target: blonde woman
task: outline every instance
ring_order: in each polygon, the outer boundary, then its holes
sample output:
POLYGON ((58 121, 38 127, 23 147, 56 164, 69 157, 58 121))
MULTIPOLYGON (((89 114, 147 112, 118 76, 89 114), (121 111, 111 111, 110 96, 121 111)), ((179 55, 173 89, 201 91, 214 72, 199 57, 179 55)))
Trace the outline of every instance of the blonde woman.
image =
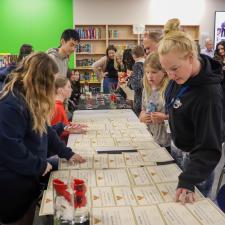
POLYGON ((123 61, 123 57, 122 53, 118 52, 116 52, 114 59, 114 67, 118 72, 122 72, 124 70, 123 61))
POLYGON ((223 94, 221 86, 222 76, 222 70, 221 65, 217 62, 204 55, 198 56, 196 45, 194 41, 188 34, 178 30, 171 23, 171 29, 167 29, 164 37, 159 44, 158 51, 161 65, 166 71, 172 82, 167 90, 166 99, 166 104, 169 115, 169 122, 173 141, 178 148, 184 153, 183 162, 184 167, 183 171, 180 175, 175 197, 176 201, 181 201, 182 203, 195 201, 194 186, 197 186, 206 197, 208 195, 212 186, 213 177, 212 173, 221 156, 221 152, 223 131, 222 124, 223 94))
POLYGON ((54 76, 58 71, 57 65, 46 53, 32 53, 26 58, 21 63, 9 77, 8 81, 0 94, 0 187, 0 197, 1 201, 0 208, 0 224, 32 224, 35 206, 35 199, 37 198, 39 189, 39 176, 44 176, 50 171, 52 167, 46 160, 48 146, 53 148, 60 156, 72 160, 74 159, 74 154, 70 149, 63 146, 52 129, 48 126, 54 107, 54 80, 54 76))
POLYGON ((170 143, 170 136, 166 130, 165 120, 168 120, 168 116, 165 113, 165 107, 164 94, 168 83, 168 79, 167 75, 160 65, 158 53, 153 52, 147 57, 144 63, 144 72, 143 83, 144 87, 142 95, 142 110, 139 117, 140 121, 146 123, 149 129, 152 134, 154 139, 160 146, 165 147, 169 149, 170 143))

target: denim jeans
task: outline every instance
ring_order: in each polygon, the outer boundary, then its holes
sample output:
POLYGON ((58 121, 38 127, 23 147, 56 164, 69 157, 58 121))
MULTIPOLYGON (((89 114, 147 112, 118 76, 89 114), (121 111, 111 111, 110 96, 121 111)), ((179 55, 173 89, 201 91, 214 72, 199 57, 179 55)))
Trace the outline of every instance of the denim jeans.
MULTIPOLYGON (((171 154, 174 159, 180 168, 184 171, 185 171, 190 160, 190 154, 179 149, 173 144, 175 143, 171 143, 171 154)), ((210 195, 214 179, 214 170, 205 181, 196 184, 196 186, 205 197, 207 197, 210 195)))
POLYGON ((111 78, 105 77, 103 81, 103 93, 108 94, 110 93, 111 89, 112 89, 116 90, 118 82, 118 79, 116 78, 111 78))

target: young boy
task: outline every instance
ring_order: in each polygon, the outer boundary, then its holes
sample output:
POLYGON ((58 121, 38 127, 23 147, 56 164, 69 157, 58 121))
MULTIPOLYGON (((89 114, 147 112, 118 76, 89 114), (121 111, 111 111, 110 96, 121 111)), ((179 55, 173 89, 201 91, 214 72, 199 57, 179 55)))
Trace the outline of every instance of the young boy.
POLYGON ((47 52, 55 61, 58 66, 59 72, 59 74, 65 76, 66 78, 68 67, 69 59, 70 55, 74 52, 76 47, 80 40, 78 32, 73 29, 66 29, 62 34, 60 40, 60 47, 58 48, 52 48, 47 51, 47 52))
POLYGON ((138 117, 141 111, 142 99, 142 91, 143 89, 142 80, 144 72, 143 64, 145 59, 144 58, 145 53, 143 47, 139 45, 140 46, 136 46, 132 51, 132 55, 135 62, 135 63, 133 66, 132 72, 129 78, 128 85, 133 91, 134 89, 134 106, 133 104, 134 112, 138 117))

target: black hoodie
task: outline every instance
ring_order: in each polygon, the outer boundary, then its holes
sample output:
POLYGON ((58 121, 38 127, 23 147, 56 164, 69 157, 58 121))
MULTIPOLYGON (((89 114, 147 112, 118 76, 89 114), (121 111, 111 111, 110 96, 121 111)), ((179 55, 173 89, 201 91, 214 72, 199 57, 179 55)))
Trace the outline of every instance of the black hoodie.
POLYGON ((205 180, 211 173, 220 159, 221 153, 223 134, 223 121, 222 117, 223 103, 223 93, 221 85, 222 77, 222 68, 219 63, 206 56, 200 55, 201 69, 198 75, 190 79, 180 86, 173 81, 167 91, 167 103, 169 115, 169 121, 173 140, 176 146, 182 150, 190 153, 190 161, 186 169, 180 174, 179 179, 178 188, 185 188, 194 191, 194 185, 195 185, 205 180), (179 98, 176 105, 170 104, 172 99, 176 99, 180 91, 183 87, 188 87, 179 98))

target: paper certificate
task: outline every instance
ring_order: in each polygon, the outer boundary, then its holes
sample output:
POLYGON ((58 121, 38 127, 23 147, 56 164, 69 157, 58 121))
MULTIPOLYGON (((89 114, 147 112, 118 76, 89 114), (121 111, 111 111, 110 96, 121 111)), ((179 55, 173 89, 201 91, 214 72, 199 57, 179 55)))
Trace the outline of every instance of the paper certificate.
MULTIPOLYGON (((169 202, 174 201, 175 194, 177 187, 177 182, 172 182, 168 183, 161 183, 156 185, 158 188, 165 202, 169 202)), ((202 198, 202 196, 200 192, 196 189, 195 192, 197 200, 201 198, 202 198)))
POLYGON ((105 137, 110 138, 111 136, 111 135, 109 131, 107 130, 98 130, 97 133, 97 137, 101 137, 102 139, 102 137, 107 138, 105 137))
POLYGON ((207 199, 203 199, 199 201, 198 201, 193 204, 187 204, 186 206, 191 212, 202 224, 207 225, 215 225, 213 224, 220 225, 224 225, 225 223, 225 217, 223 213, 217 208, 211 200, 207 199))
POLYGON ((166 165, 156 166, 146 167, 152 179, 155 183, 159 183, 168 182, 178 181, 178 177, 181 172, 180 168, 175 164, 168 164, 170 165, 166 165))
POLYGON ((82 135, 83 140, 84 139, 88 139, 95 138, 97 136, 97 132, 94 130, 89 130, 89 128, 87 128, 87 133, 82 135))
POLYGON ((168 225, 200 225, 200 223, 195 218, 188 210, 185 206, 180 203, 177 203, 173 202, 171 203, 163 203, 158 205, 159 208, 165 220, 168 225))
POLYGON ((135 199, 134 195, 130 187, 114 187, 113 190, 116 203, 117 206, 136 206, 137 204, 136 200, 135 199))
POLYGON ((92 130, 90 131, 94 130, 96 131, 99 130, 105 130, 105 124, 103 123, 97 122, 93 122, 93 123, 89 125, 88 130, 92 130))
POLYGON ((98 169, 103 168, 107 168, 109 167, 108 162, 108 156, 107 154, 103 154, 97 155, 95 153, 94 158, 94 168, 98 169))
POLYGON ((129 173, 131 178, 133 182, 133 184, 138 185, 136 186, 141 185, 148 185, 152 184, 151 178, 149 176, 145 168, 143 167, 138 167, 136 168, 128 168, 129 173))
POLYGON ((93 167, 93 156, 91 155, 83 157, 86 159, 86 162, 79 164, 80 168, 83 169, 92 169, 93 167))
POLYGON ((92 219, 92 225, 135 225, 134 217, 132 213, 132 211, 130 207, 109 207, 105 208, 93 208, 92 211, 92 216, 91 221, 92 219))
POLYGON ((97 184, 99 186, 129 186, 130 184, 130 182, 127 174, 126 169, 107 169, 103 170, 96 170, 96 174, 97 184))
POLYGON ((121 137, 126 138, 130 138, 130 133, 129 135, 130 131, 131 130, 122 128, 121 130, 120 128, 121 136, 121 137))
POLYGON ((139 150, 140 153, 143 159, 143 161, 147 162, 151 161, 156 162, 161 162, 173 160, 173 159, 169 154, 165 148, 156 148, 158 149, 146 150, 139 150))
POLYGON ((77 139, 74 144, 74 147, 77 148, 82 148, 80 147, 84 148, 87 147, 91 147, 91 139, 87 138, 83 139, 77 139))
POLYGON ((154 149, 159 147, 155 142, 147 141, 136 141, 135 144, 138 149, 150 149, 148 150, 154 149))
POLYGON ((40 211, 39 212, 39 216, 48 215, 52 215, 54 214, 53 203, 53 191, 51 190, 45 190, 43 194, 41 205, 40 211))
POLYGON ((120 138, 122 137, 118 138, 115 139, 117 146, 122 147, 130 146, 134 146, 134 144, 131 139, 132 138, 120 138))
POLYGON ((145 164, 145 163, 142 158, 140 154, 138 153, 140 152, 136 152, 134 153, 123 153, 126 165, 129 166, 141 166, 145 164))
POLYGON ((117 138, 121 137, 121 133, 119 128, 115 128, 117 129, 111 129, 110 131, 111 137, 115 137, 113 138, 119 137, 117 138))
POLYGON ((139 129, 146 128, 146 125, 144 123, 140 123, 139 121, 135 122, 127 122, 127 128, 130 129, 139 129))
POLYGON ((143 136, 143 134, 140 129, 136 128, 132 128, 134 129, 128 129, 129 135, 129 137, 134 138, 140 137, 142 134, 143 136))
POLYGON ((73 147, 72 149, 74 153, 79 154, 83 156, 88 155, 90 155, 94 153, 94 149, 91 147, 81 147, 77 148, 73 147))
MULTIPOLYGON (((156 144, 153 139, 150 137, 142 137, 142 135, 141 133, 139 138, 139 136, 133 137, 132 136, 132 140, 135 144, 135 142, 140 142, 140 140, 143 142, 152 142, 156 145, 154 146, 157 146, 157 142, 156 144)), ((161 146, 156 147, 158 148, 161 146)))
POLYGON ((115 144, 113 138, 95 138, 97 139, 92 139, 92 146, 95 147, 108 147, 115 146, 115 144))
POLYGON ((125 168, 126 166, 123 155, 121 154, 109 154, 108 157, 109 168, 125 168))
POLYGON ((142 207, 133 207, 133 209, 137 223, 139 225, 165 225, 158 209, 156 206, 146 206, 142 207))
POLYGON ((146 130, 146 132, 142 132, 144 131, 139 129, 138 132, 134 133, 136 134, 134 135, 131 134, 131 137, 136 141, 140 140, 145 141, 150 141, 154 142, 152 135, 146 130))
POLYGON ((96 185, 95 171, 93 170, 83 169, 85 170, 71 170, 70 174, 71 178, 76 178, 85 180, 85 181, 89 187, 95 187, 96 185))
POLYGON ((93 187, 92 186, 91 191, 92 207, 102 207, 111 206, 115 206, 115 203, 112 188, 110 187, 93 187))
POLYGON ((132 188, 136 199, 138 203, 138 205, 150 205, 164 202, 159 192, 155 186, 142 186, 140 187, 134 187, 132 188))

